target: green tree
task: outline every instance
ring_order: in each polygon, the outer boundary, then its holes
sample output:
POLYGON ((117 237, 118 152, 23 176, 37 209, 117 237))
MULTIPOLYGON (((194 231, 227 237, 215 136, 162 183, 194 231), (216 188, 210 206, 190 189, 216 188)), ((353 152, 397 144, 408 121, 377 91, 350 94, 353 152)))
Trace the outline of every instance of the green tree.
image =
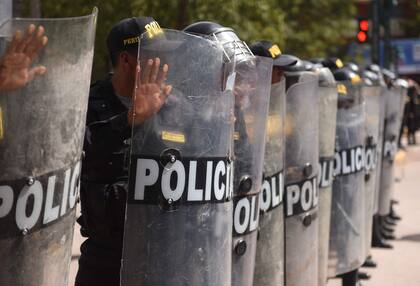
POLYGON ((288 52, 293 53, 303 58, 323 57, 335 55, 340 57, 339 47, 348 44, 354 33, 356 27, 354 26, 355 8, 353 1, 331 0, 281 0, 281 6, 284 11, 287 11, 285 21, 286 42, 285 47, 288 52))
POLYGON ((331 55, 342 55, 345 50, 340 48, 351 41, 356 27, 354 19, 356 11, 353 1, 331 0, 261 0, 257 1, 235 0, 215 0, 211 1, 197 0, 167 0, 163 9, 159 2, 143 0, 133 1, 133 8, 138 15, 153 15, 165 27, 184 28, 186 24, 204 20, 214 21, 226 26, 233 27, 240 37, 248 43, 262 39, 268 39, 278 44, 284 51, 304 58, 323 57, 331 55))
POLYGON ((128 0, 108 0, 104 1, 96 0, 74 0, 70 1, 60 0, 42 0, 42 17, 65 17, 86 15, 92 12, 93 7, 98 7, 99 11, 97 24, 95 44, 95 54, 92 75, 93 81, 102 78, 106 72, 110 70, 110 65, 106 47, 106 37, 112 26, 120 20, 124 18, 133 16, 131 3, 134 1, 128 0))
MULTIPOLYGON (((181 29, 191 23, 205 20, 217 22, 222 25, 232 27, 242 39, 248 43, 263 39, 268 39, 278 44, 284 52, 296 55, 303 58, 323 57, 329 55, 335 55, 339 52, 338 47, 346 45, 353 36, 355 28, 354 21, 355 7, 353 1, 331 0, 200 0, 168 0, 164 1, 144 0, 77 0, 70 1, 61 0, 41 0, 41 17, 57 17, 78 16, 90 13, 93 7, 97 6, 99 10, 95 48, 95 55, 93 73, 93 79, 101 78, 109 69, 109 64, 105 41, 108 33, 112 26, 120 20, 127 17, 145 15, 152 16, 165 28, 181 29)), ((31 0, 17 0, 25 4, 26 9, 22 16, 30 16, 31 0)))
POLYGON ((401 19, 401 26, 404 32, 404 36, 410 38, 420 38, 420 1, 419 1, 410 0, 405 3, 407 6, 406 10, 408 14, 405 18, 401 19))

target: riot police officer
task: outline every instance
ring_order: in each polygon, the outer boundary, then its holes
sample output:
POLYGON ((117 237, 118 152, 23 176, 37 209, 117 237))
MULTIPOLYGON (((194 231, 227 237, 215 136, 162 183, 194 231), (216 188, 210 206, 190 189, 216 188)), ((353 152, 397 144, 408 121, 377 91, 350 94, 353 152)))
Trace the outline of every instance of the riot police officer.
POLYGON ((283 73, 283 68, 296 63, 296 59, 282 55, 280 48, 269 41, 264 40, 252 44, 250 48, 254 55, 271 58, 273 59, 273 70, 272 74, 270 100, 268 116, 264 164, 263 183, 260 195, 260 226, 257 244, 254 279, 254 285, 283 285, 284 281, 284 228, 283 199, 284 177, 284 165, 285 145, 284 126, 286 106, 286 98, 285 79, 283 73))
POLYGON ((253 281, 259 217, 259 195, 261 184, 265 134, 272 66, 272 60, 265 57, 254 56, 245 43, 239 39, 232 28, 222 26, 212 22, 199 22, 189 26, 185 30, 214 40, 223 46, 227 58, 235 62, 235 71, 234 88, 233 92, 235 101, 234 112, 235 119, 233 151, 234 155, 233 182, 233 228, 232 279, 232 285, 252 285, 253 281))
POLYGON ((319 225, 318 204, 318 185, 317 181, 319 154, 319 109, 318 76, 313 72, 306 70, 307 64, 294 56, 286 55, 296 59, 296 64, 285 67, 286 87, 286 116, 285 129, 286 139, 284 205, 285 223, 285 285, 318 285, 318 229, 319 225))
POLYGON ((83 162, 81 181, 81 195, 82 215, 78 220, 81 226, 81 232, 83 236, 89 238, 81 245, 81 254, 76 282, 77 286, 92 285, 119 285, 120 267, 125 209, 127 177, 127 157, 132 124, 139 124, 157 112, 163 104, 171 91, 171 87, 163 84, 168 70, 167 64, 160 68, 160 59, 149 59, 145 65, 140 68, 137 63, 137 53, 139 37, 142 33, 148 31, 148 27, 160 27, 155 20, 149 17, 123 19, 111 29, 107 39, 108 52, 113 66, 113 72, 103 80, 92 85, 90 92, 84 146, 85 155, 83 162), (138 86, 134 102, 132 98, 136 82, 138 86), (134 112, 136 116, 135 122, 132 121, 134 112))
POLYGON ((343 278, 343 286, 356 285, 358 269, 363 263, 365 259, 364 246, 365 231, 364 226, 364 201, 365 197, 364 188, 364 161, 365 143, 364 98, 360 89, 360 76, 347 66, 334 70, 334 76, 339 85, 339 91, 338 103, 336 137, 336 149, 334 165, 334 175, 331 216, 330 242, 329 253, 329 277, 337 276, 343 278))
MULTIPOLYGON (((375 200, 373 221, 372 228, 372 247, 389 248, 394 247, 384 239, 382 232, 382 228, 381 217, 379 214, 379 206, 382 190, 381 186, 382 166, 384 160, 383 151, 384 143, 383 145, 385 132, 384 128, 386 112, 386 103, 388 91, 387 83, 386 85, 383 74, 380 67, 376 64, 372 64, 367 67, 367 70, 375 74, 378 79, 381 86, 381 96, 382 100, 381 109, 381 116, 379 140, 380 144, 379 145, 378 166, 377 179, 377 187, 375 193, 375 200)), ((371 267, 375 267, 377 263, 370 258, 366 260, 364 266, 371 267)))
POLYGON ((133 127, 132 144, 130 156, 130 174, 124 233, 124 245, 121 272, 121 285, 127 286, 136 285, 230 285, 232 212, 231 187, 231 173, 229 153, 232 141, 233 118, 231 112, 233 108, 232 84, 225 82, 225 77, 230 78, 227 65, 223 59, 223 50, 220 45, 203 37, 198 37, 188 32, 163 29, 159 34, 150 36, 147 32, 142 35, 139 47, 139 62, 144 62, 150 57, 157 57, 172 67, 167 80, 173 88, 173 92, 159 112, 139 126, 133 127))
POLYGON ((328 260, 329 236, 330 228, 331 205, 332 191, 335 143, 336 120, 337 108, 338 86, 330 69, 322 66, 320 61, 309 68, 319 74, 319 87, 318 87, 320 106, 319 123, 319 172, 318 176, 319 196, 319 238, 318 261, 318 285, 323 286, 327 280, 328 260))

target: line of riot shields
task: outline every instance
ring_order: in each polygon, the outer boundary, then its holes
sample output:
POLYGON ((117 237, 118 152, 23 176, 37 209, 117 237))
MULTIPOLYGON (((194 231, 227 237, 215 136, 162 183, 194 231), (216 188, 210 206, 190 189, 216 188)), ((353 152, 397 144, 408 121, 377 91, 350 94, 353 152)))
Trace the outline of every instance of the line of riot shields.
MULTIPOLYGON (((159 112, 132 130, 129 186, 128 190, 121 272, 121 286, 156 285, 250 286, 255 285, 324 286, 330 278, 343 277, 358 270, 370 255, 376 219, 381 225, 392 210, 394 165, 407 82, 385 75, 375 65, 359 72, 353 65, 344 66, 338 61, 305 62, 297 58, 292 64, 282 67, 282 79, 272 84, 273 58, 256 56, 232 29, 220 26, 206 34, 195 33, 193 26, 182 31, 165 30, 159 35, 142 34, 140 38, 138 60, 141 65, 151 58, 158 58, 170 67, 166 82, 172 86, 172 92, 159 112)), ((34 286, 67 285, 79 182, 83 140, 96 20, 95 10, 92 15, 64 20, 38 20, 35 24, 44 26, 49 35, 49 43, 37 61, 49 69, 45 76, 17 90, 0 92, 0 268, 0 285, 34 286)), ((15 30, 22 29, 35 20, 13 19, 0 26, 1 41, 10 41, 15 30)))
POLYGON ((406 85, 402 80, 393 79, 386 85, 382 72, 373 65, 361 73, 353 63, 342 67, 337 60, 332 67, 327 61, 309 63, 296 58, 293 64, 282 67, 282 79, 276 83, 270 82, 274 61, 254 54, 230 28, 217 27, 206 34, 197 33, 197 27, 193 25, 183 31, 165 30, 160 39, 143 34, 138 51, 140 64, 151 58, 159 58, 175 70, 166 81, 175 88, 162 111, 142 125, 133 128, 130 187, 128 197, 121 273, 122 285, 301 285, 326 285, 328 279, 338 277, 351 280, 370 255, 374 217, 388 214, 391 204, 393 159, 397 150, 395 145, 402 117, 402 106, 406 85), (165 138, 161 134, 173 134, 165 138))

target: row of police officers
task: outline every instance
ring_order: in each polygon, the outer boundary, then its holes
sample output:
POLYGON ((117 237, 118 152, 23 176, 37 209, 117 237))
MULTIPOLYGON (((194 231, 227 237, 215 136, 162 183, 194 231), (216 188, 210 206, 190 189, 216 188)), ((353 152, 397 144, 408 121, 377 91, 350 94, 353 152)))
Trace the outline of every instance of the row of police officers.
POLYGON ((180 31, 163 29, 151 17, 127 18, 112 28, 106 41, 114 72, 89 89, 97 11, 90 15, 74 18, 43 20, 12 19, 0 27, 1 41, 8 43, 1 52, 0 97, 0 285, 67 286, 76 206, 80 194, 82 215, 78 220, 86 240, 82 245, 76 285, 186 285, 249 286, 253 285, 324 286, 329 278, 341 277, 344 285, 357 285, 357 271, 370 255, 374 226, 381 227, 389 215, 393 193, 393 167, 407 83, 372 65, 361 72, 355 64, 343 65, 339 59, 304 61, 291 55, 284 55, 278 46, 266 40, 247 45, 230 28, 211 22, 197 22, 180 31))

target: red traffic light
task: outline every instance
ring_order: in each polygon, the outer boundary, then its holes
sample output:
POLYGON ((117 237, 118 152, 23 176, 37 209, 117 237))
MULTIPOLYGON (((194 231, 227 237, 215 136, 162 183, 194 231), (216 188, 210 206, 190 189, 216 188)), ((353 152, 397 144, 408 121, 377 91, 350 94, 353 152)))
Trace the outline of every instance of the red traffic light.
POLYGON ((362 43, 366 42, 367 38, 367 36, 365 32, 364 31, 360 31, 357 35, 357 38, 360 43, 362 43))
POLYGON ((368 31, 369 27, 369 21, 367 20, 360 20, 359 23, 359 27, 361 31, 366 31, 364 32, 368 31))

